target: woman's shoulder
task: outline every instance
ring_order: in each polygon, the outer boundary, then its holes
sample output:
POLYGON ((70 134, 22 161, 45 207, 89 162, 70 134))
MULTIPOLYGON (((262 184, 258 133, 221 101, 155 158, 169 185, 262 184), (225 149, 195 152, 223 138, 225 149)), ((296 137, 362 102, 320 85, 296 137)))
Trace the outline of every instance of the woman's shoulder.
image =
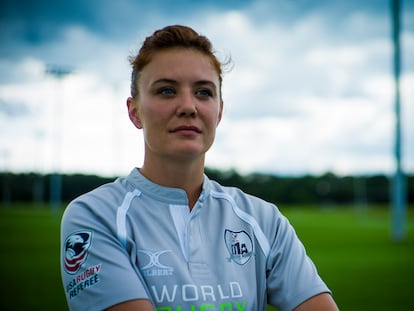
POLYGON ((275 216, 279 215, 280 213, 275 203, 266 201, 262 198, 246 192, 238 187, 224 186, 215 181, 211 181, 210 194, 213 198, 224 200, 233 206, 233 208, 239 209, 247 213, 252 215, 256 215, 260 217, 275 216))
POLYGON ((115 209, 122 204, 122 201, 127 193, 130 191, 128 184, 124 178, 118 178, 111 182, 105 183, 82 194, 73 199, 67 206, 66 210, 73 210, 75 211, 80 209, 85 210, 85 208, 91 210, 91 211, 98 210, 102 211, 104 209, 115 209))

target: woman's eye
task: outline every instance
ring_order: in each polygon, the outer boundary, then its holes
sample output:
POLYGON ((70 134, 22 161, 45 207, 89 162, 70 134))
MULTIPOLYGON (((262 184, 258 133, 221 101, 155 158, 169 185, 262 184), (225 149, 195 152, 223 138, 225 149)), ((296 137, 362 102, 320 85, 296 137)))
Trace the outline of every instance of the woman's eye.
POLYGON ((158 93, 165 96, 170 96, 175 94, 174 90, 171 88, 163 88, 159 90, 158 93))
POLYGON ((212 92, 210 90, 206 89, 199 89, 201 90, 197 90, 196 95, 202 97, 210 97, 212 96, 212 92))

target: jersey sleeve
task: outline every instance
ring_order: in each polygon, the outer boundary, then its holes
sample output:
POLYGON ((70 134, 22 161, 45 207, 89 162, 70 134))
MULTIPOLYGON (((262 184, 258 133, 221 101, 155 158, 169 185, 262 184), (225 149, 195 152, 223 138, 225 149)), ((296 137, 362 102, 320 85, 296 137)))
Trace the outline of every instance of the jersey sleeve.
POLYGON ((70 310, 101 310, 122 302, 135 299, 149 299, 148 291, 142 276, 130 258, 132 258, 117 238, 115 222, 115 211, 97 201, 80 199, 73 202, 68 206, 63 216, 61 226, 61 272, 64 289, 70 310))
POLYGON ((293 228, 285 217, 276 209, 278 215, 276 223, 276 229, 267 263, 267 283, 268 303, 279 308, 280 311, 291 310, 308 299, 318 294, 326 292, 330 293, 330 291, 318 274, 316 267, 307 255, 303 245, 297 236, 293 228))

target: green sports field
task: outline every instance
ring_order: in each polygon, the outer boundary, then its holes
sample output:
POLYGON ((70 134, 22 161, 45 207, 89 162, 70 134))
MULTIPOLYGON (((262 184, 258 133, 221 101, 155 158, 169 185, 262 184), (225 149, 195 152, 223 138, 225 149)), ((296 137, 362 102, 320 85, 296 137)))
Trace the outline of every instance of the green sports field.
MULTIPOLYGON (((414 206, 407 211, 406 238, 403 242, 392 242, 390 228, 391 222, 389 208, 370 206, 362 210, 351 206, 347 207, 316 208, 312 207, 289 207, 281 208, 294 226, 323 277, 330 287, 341 310, 394 310, 414 310, 414 206)), ((59 265, 59 224, 62 211, 52 212, 43 206, 34 206, 14 205, 6 207, 0 205, 0 247, 1 251, 0 262, 3 274, 0 284, 0 310, 67 310, 60 278, 59 265)))

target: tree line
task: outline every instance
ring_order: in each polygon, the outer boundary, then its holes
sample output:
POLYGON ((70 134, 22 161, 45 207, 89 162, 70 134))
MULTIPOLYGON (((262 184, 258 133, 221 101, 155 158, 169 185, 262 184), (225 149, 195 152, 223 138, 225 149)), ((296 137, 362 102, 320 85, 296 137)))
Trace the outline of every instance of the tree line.
MULTIPOLYGON (((317 176, 310 175, 298 176, 283 176, 261 173, 255 173, 243 175, 234 170, 223 171, 207 168, 205 174, 223 185, 237 187, 248 193, 252 194, 279 205, 284 204, 382 204, 390 202, 391 194, 392 178, 385 175, 355 176, 338 176, 332 173, 328 173, 317 176)), ((33 173, 16 173, 4 172, 0 174, 1 198, 1 203, 24 202, 30 202, 45 203, 49 201, 52 176, 33 173)), ((66 174, 61 176, 62 190, 61 195, 63 204, 67 203, 76 197, 105 183, 113 181, 115 178, 78 174, 66 174)), ((408 175, 406 179, 406 187, 407 199, 408 203, 414 203, 414 175, 408 175)))

